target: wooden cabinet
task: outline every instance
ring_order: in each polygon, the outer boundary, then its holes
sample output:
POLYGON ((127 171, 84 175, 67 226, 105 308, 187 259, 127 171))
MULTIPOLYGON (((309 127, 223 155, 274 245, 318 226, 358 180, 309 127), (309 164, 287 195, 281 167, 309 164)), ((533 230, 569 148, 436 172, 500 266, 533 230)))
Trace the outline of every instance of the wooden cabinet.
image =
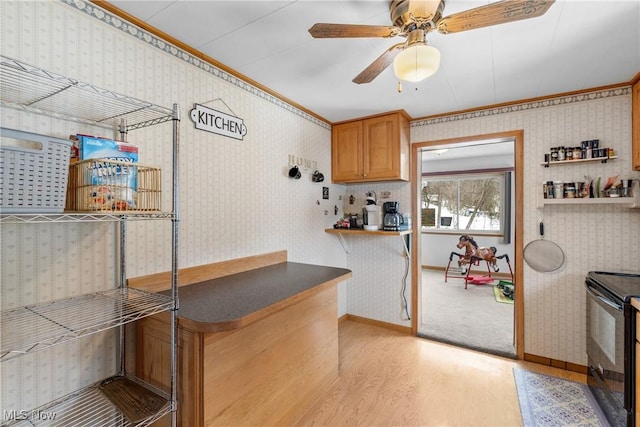
MULTIPOLYGON (((181 269, 180 305, 178 323, 176 382, 178 401, 177 426, 188 427, 252 425, 259 426, 283 426, 294 425, 301 412, 324 393, 327 387, 337 379, 339 366, 337 305, 338 297, 337 284, 351 277, 351 272, 346 269, 286 262, 286 250, 181 269), (265 283, 275 284, 271 289, 265 283)), ((136 321, 136 373, 144 380, 161 389, 169 389, 172 377, 167 375, 171 352, 170 317, 166 312, 136 321)), ((140 290, 166 292, 167 272, 129 279, 130 286, 140 290)), ((168 426, 167 419, 155 423, 154 427, 168 426)))
POLYGON ((347 183, 400 180, 409 181, 409 159, 410 155, 409 120, 404 113, 398 112, 334 125, 332 131, 332 181, 338 183, 347 183))
POLYGON ((640 79, 632 86, 632 169, 640 171, 640 79))

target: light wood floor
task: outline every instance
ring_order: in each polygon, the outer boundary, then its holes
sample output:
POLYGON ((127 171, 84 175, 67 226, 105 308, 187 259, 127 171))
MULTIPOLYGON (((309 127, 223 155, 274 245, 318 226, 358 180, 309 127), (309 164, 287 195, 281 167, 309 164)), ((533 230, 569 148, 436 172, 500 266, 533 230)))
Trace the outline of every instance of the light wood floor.
POLYGON ((410 336, 375 326, 349 321, 341 322, 339 334, 340 372, 338 379, 322 398, 307 408, 300 408, 301 417, 296 425, 343 426, 521 426, 522 422, 512 371, 515 366, 584 383, 587 378, 581 374, 536 364, 498 357, 410 336))

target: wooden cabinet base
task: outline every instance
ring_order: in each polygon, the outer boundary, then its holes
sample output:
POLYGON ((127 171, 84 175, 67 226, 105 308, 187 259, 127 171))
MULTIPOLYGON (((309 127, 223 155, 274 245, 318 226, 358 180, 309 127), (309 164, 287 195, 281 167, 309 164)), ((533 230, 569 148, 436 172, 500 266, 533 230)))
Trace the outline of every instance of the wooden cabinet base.
MULTIPOLYGON (((250 425, 289 425, 295 422, 302 408, 315 400, 338 376, 338 346, 337 285, 332 285, 298 302, 245 327, 223 332, 202 333, 179 328, 178 373, 178 419, 181 426, 250 425)), ((168 316, 154 316, 137 322, 137 341, 136 369, 139 376, 157 386, 167 388, 169 379, 166 375, 169 354, 168 316)))

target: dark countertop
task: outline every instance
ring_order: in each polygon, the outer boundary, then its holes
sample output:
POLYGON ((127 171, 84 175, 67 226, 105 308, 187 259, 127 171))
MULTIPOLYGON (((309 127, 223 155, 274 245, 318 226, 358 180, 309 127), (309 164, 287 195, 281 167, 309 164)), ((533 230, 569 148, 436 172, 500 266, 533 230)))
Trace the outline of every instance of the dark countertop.
MULTIPOLYGON (((287 300, 305 293, 311 292, 322 285, 331 285, 351 277, 351 271, 347 269, 290 262, 284 262, 181 287, 179 291, 179 325, 198 332, 215 332, 240 328, 286 306, 287 300)), ((163 295, 171 292, 164 291, 163 295)))

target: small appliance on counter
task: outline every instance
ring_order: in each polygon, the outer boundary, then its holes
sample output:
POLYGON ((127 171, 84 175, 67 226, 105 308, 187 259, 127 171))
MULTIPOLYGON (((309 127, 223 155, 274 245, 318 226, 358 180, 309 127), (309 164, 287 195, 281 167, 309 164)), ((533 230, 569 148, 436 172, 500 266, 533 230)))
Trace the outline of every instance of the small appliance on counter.
POLYGON ((367 205, 363 207, 364 229, 370 231, 376 231, 380 229, 382 224, 382 218, 380 206, 376 205, 367 205))
POLYGON ((382 228, 382 212, 380 207, 376 203, 376 197, 375 192, 368 192, 366 195, 366 204, 363 208, 363 222, 364 224, 363 228, 368 231, 376 231, 382 228))
POLYGON ((388 231, 400 231, 404 223, 403 219, 399 212, 399 202, 385 202, 383 205, 384 218, 383 221, 383 230, 388 231))

